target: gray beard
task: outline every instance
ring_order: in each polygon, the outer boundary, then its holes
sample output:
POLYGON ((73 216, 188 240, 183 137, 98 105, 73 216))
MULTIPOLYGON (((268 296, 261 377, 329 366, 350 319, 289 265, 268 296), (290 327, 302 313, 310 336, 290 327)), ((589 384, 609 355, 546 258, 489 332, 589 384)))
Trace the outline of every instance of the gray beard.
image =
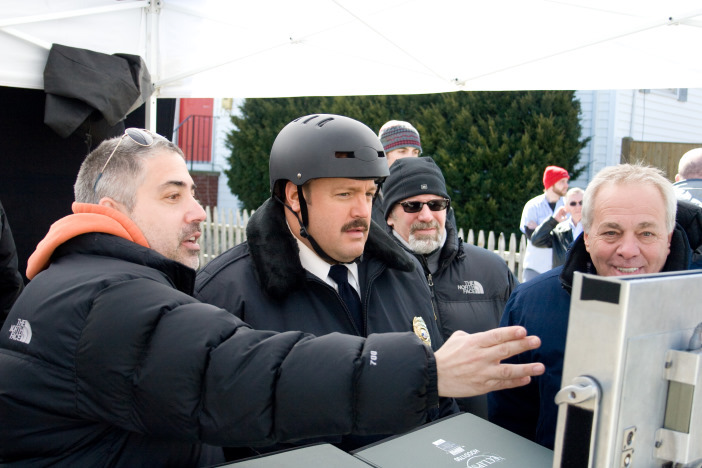
POLYGON ((442 247, 443 242, 444 232, 436 221, 426 223, 418 222, 413 224, 410 229, 408 244, 413 252, 420 254, 429 254, 442 247), (432 235, 417 237, 414 230, 428 228, 433 227, 437 228, 436 232, 432 235))
POLYGON ((441 245, 440 240, 434 239, 416 239, 412 233, 409 237, 409 243, 411 250, 416 253, 423 254, 429 254, 433 252, 438 249, 441 245))

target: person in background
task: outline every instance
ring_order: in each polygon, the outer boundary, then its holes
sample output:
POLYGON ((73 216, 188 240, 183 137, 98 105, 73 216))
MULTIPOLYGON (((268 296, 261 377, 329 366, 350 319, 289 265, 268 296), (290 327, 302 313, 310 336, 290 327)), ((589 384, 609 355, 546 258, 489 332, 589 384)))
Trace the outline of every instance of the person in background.
POLYGON ((679 224, 684 228, 693 251, 692 267, 696 269, 702 269, 702 148, 695 148, 685 153, 681 158, 678 165, 678 172, 675 177, 675 183, 673 184, 678 202, 678 213, 676 219, 679 224))
POLYGON ((254 330, 226 310, 199 302, 191 296, 198 262, 200 226, 206 214, 194 197, 195 187, 180 149, 166 139, 143 130, 130 128, 120 137, 104 141, 83 161, 76 181, 73 214, 57 221, 29 259, 27 275, 31 280, 13 306, 0 334, 0 464, 7 466, 210 466, 223 460, 221 445, 260 445, 330 434, 369 434, 403 432, 422 423, 438 403, 438 396, 466 396, 505 386, 526 384, 531 376, 543 372, 543 365, 516 366, 499 364, 504 357, 539 345, 522 327, 454 337, 435 353, 413 333, 378 334, 365 338, 337 333, 317 338, 297 331, 282 333, 254 330))
POLYGON ((4 208, 0 202, 0 326, 3 323, 16 299, 24 288, 24 281, 21 274, 18 269, 18 259, 14 240, 4 208))
POLYGON ((385 123, 380 129, 378 135, 386 155, 388 165, 390 168, 395 161, 408 157, 418 157, 422 154, 422 150, 420 136, 415 127, 410 122, 392 120, 385 123))
MULTIPOLYGON (((409 157, 418 157, 422 154, 422 150, 420 136, 417 130, 411 123, 397 120, 390 120, 381 127, 378 133, 379 138, 386 156, 388 167, 391 167, 394 162, 401 159, 409 157)), ((383 201, 382 187, 379 187, 373 204, 372 219, 381 226, 385 226, 385 219, 383 207, 383 201)))
POLYGON ((550 248, 552 251, 552 264, 554 268, 564 263, 567 251, 573 241, 583 230, 581 221, 582 215, 582 203, 584 192, 581 188, 574 187, 568 190, 565 199, 565 205, 557 210, 553 216, 548 218, 538 226, 531 236, 531 243, 536 247, 550 248))
POLYGON ((687 270, 690 262, 691 251, 683 230, 676 223, 676 201, 673 186, 658 169, 639 165, 621 164, 604 168, 594 177, 585 190, 582 215, 583 232, 575 241, 568 253, 564 264, 518 286, 510 297, 501 321, 501 326, 520 325, 542 337, 543 345, 539 350, 525 352, 506 361, 514 363, 544 362, 547 372, 519 390, 492 391, 488 396, 490 421, 548 448, 553 448, 554 444, 558 409, 554 399, 561 386, 573 278, 575 271, 603 276, 617 276, 687 270))
POLYGON ((535 229, 564 205, 564 196, 568 189, 569 173, 564 169, 557 166, 548 166, 544 171, 543 177, 544 193, 533 198, 525 204, 520 221, 520 230, 527 236, 527 244, 523 264, 523 281, 527 281, 552 268, 552 252, 551 248, 537 247, 532 244, 531 237, 535 229))
MULTIPOLYGON (((447 220, 450 200, 442 172, 430 157, 398 159, 390 168, 390 174, 384 183, 385 196, 384 201, 388 227, 396 242, 419 260, 431 291, 431 296, 442 336, 447 339, 457 330, 475 333, 492 329, 498 326, 504 307, 517 281, 504 260, 495 253, 479 247, 464 243, 457 233, 454 225, 447 220)), ((485 395, 458 401, 460 409, 487 418, 487 401, 485 395)))
POLYGON ((702 207, 702 148, 695 148, 685 153, 680 159, 674 185, 676 192, 676 197, 680 200, 690 202, 702 207))

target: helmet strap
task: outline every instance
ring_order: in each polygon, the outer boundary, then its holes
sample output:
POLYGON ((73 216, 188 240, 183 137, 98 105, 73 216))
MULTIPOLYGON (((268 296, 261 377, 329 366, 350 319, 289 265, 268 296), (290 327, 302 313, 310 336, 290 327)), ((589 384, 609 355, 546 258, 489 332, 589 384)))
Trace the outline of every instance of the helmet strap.
POLYGON ((328 263, 333 264, 347 264, 354 263, 362 259, 362 255, 349 262, 342 262, 333 258, 325 252, 307 230, 308 222, 309 221, 308 216, 307 204, 302 191, 302 186, 297 186, 299 201, 300 205, 301 219, 293 209, 282 200, 276 196, 276 200, 281 203, 296 217, 300 226, 300 236, 308 240, 316 254, 328 263))

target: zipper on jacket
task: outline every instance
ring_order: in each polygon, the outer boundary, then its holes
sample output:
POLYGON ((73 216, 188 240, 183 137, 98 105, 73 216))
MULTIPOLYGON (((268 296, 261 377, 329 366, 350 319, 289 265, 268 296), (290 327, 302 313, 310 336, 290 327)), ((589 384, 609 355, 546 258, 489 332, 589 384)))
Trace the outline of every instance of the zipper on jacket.
POLYGON ((433 316, 439 330, 439 334, 443 337, 443 331, 441 320, 438 314, 437 315, 438 306, 436 303, 434 287, 433 278, 431 273, 429 269, 427 257, 426 255, 415 255, 420 262, 425 273, 428 285, 430 289, 430 301, 432 305, 432 310, 433 316))
POLYGON ((432 312, 435 320, 439 328, 440 334, 442 329, 441 324, 436 311, 437 307, 435 304, 435 298, 433 278, 430 272, 426 274, 427 282, 430 289, 431 300, 432 308, 432 312))

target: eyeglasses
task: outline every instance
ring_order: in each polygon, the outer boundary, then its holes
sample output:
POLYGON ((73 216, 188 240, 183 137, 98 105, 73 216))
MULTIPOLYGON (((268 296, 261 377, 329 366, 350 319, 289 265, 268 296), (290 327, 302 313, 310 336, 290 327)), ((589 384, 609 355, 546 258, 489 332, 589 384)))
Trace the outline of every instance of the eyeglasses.
POLYGON ((569 203, 570 206, 575 207, 577 205, 582 205, 582 200, 577 202, 573 201, 569 203))
POLYGON ((417 201, 407 201, 399 203, 403 209, 406 213, 415 213, 420 212, 425 204, 428 206, 431 211, 441 211, 447 209, 450 205, 450 200, 443 198, 439 199, 430 200, 425 202, 417 201))
POLYGON ((96 191, 96 187, 102 176, 106 167, 122 142, 125 136, 127 136, 136 144, 143 147, 148 147, 152 145, 154 140, 152 134, 145 130, 136 128, 127 128, 117 144, 107 159, 103 167, 97 177, 93 188, 94 194, 96 191))

